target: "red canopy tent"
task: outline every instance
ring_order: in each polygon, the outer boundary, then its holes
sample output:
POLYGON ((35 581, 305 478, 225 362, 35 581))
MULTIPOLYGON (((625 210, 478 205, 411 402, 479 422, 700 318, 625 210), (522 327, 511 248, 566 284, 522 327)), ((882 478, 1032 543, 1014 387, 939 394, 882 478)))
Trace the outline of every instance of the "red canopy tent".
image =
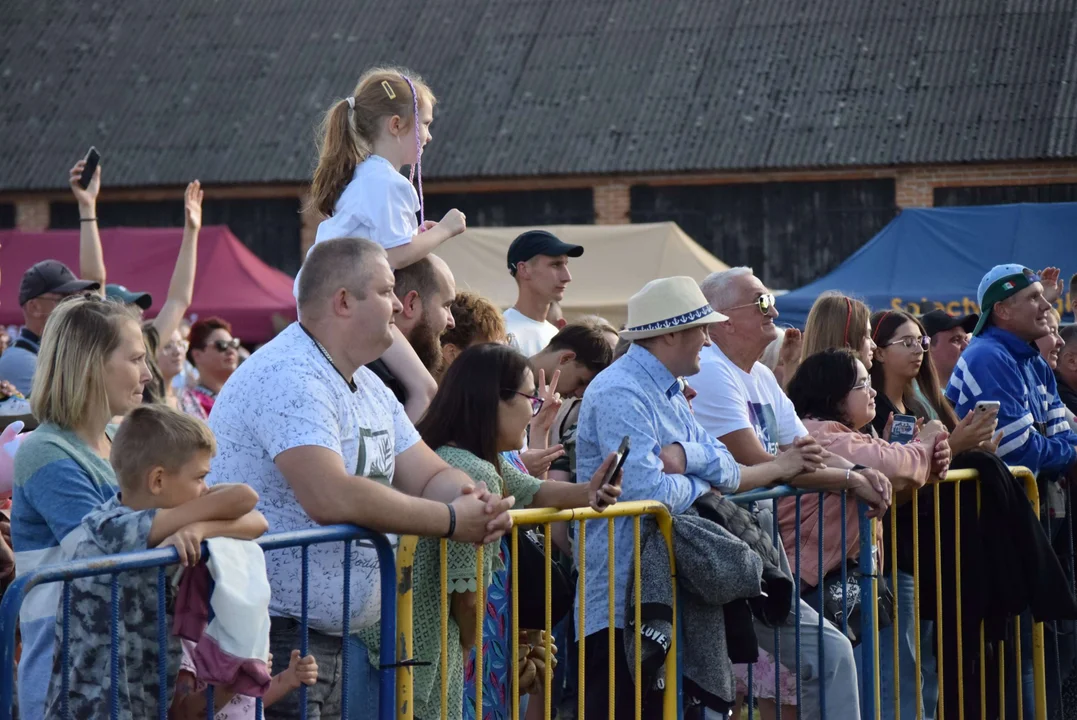
MULTIPOLYGON (((274 335, 273 314, 279 314, 290 320, 296 318, 296 303, 292 292, 293 278, 263 263, 223 225, 202 228, 199 236, 198 259, 193 299, 187 315, 203 318, 216 315, 232 323, 234 334, 248 344, 264 342, 274 335)), ((129 290, 152 293, 153 305, 146 315, 152 318, 164 303, 182 238, 182 229, 136 228, 114 228, 100 230, 108 282, 125 285, 129 290)), ((18 302, 19 285, 23 273, 36 262, 49 258, 61 260, 78 276, 79 230, 57 230, 41 232, 0 231, 0 268, 4 276, 0 289, 0 325, 22 325, 23 319, 18 302)))

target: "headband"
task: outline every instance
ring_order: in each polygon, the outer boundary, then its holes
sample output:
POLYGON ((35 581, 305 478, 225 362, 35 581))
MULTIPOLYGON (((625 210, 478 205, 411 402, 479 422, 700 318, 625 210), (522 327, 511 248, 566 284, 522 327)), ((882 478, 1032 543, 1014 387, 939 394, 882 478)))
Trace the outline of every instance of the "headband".
POLYGON ((847 304, 847 317, 843 337, 843 345, 848 346, 849 344, 849 330, 851 322, 851 318, 853 310, 851 300, 846 295, 844 298, 847 304))
POLYGON ((891 315, 891 311, 886 311, 880 318, 878 323, 872 335, 872 340, 874 343, 880 330, 883 322, 890 313, 891 315))

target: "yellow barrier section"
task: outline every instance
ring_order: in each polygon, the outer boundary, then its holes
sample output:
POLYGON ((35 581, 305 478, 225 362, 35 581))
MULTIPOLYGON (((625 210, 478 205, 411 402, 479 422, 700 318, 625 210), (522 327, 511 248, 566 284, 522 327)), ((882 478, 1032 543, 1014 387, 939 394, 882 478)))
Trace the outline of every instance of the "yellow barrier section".
MULTIPOLYGON (((396 657, 398 664, 413 658, 413 564, 418 541, 417 536, 401 536, 397 552, 397 652, 396 657)), ((400 664, 396 671, 397 694, 396 698, 397 716, 399 720, 413 720, 413 667, 400 664)))
MULTIPOLYGON (((632 518, 635 607, 635 655, 633 664, 636 677, 641 674, 640 518, 646 514, 655 518, 669 553, 674 607, 676 603, 676 568, 672 545, 672 518, 664 505, 655 501, 622 502, 600 513, 587 508, 564 510, 537 508, 510 511, 515 523, 509 539, 513 559, 518 556, 520 526, 543 526, 544 536, 546 594, 544 640, 548 661, 544 674, 544 718, 551 718, 552 672, 551 523, 577 522, 577 548, 586 547, 586 520, 607 520, 608 608, 611 625, 614 612, 614 519, 632 518)), ((402 536, 397 555, 398 575, 397 659, 430 662, 434 658, 413 658, 412 566, 417 538, 402 536)), ((940 486, 946 482, 955 484, 954 530, 960 538, 960 482, 975 482, 978 512, 981 500, 977 472, 970 470, 953 470, 943 480, 934 482, 935 574, 936 587, 942 589, 940 486)), ((519 583, 517 563, 511 562, 511 689, 513 720, 519 720, 519 628, 517 610, 519 583)), ((440 556, 441 562, 441 710, 444 717, 448 706, 447 646, 449 603, 447 588, 447 541, 442 540, 440 556)), ((1043 623, 1034 623, 1032 632, 1035 720, 1047 720, 1043 623)), ((663 719, 677 718, 677 616, 674 612, 671 645, 665 665, 663 719)), ((964 720, 964 691, 961 598, 961 553, 956 554, 957 649, 958 699, 957 718, 964 720)), ((397 668, 397 720, 413 720, 412 667, 397 668)), ((911 497, 912 512, 914 605, 920 608, 919 528, 918 493, 911 497)), ((939 691, 937 720, 945 720, 943 694, 942 591, 936 592, 936 619, 939 640, 937 666, 939 691)), ((922 720, 922 649, 920 641, 920 612, 914 614, 917 719, 922 720)), ((577 627, 585 627, 586 552, 578 552, 577 627)), ((1038 519, 1039 497, 1035 476, 1025 468, 1017 467, 1010 470, 1021 483, 1038 519)), ((981 622, 979 640, 981 717, 986 720, 987 678, 984 629, 981 622)), ((578 644, 578 720, 585 720, 585 639, 578 644)), ((482 649, 485 612, 485 583, 476 583, 476 647, 482 649)), ((1005 643, 999 643, 998 691, 1001 718, 1005 718, 1005 643)), ((881 719, 878 618, 876 613, 874 671, 877 719, 881 719)), ((1018 719, 1022 718, 1021 648, 1018 619, 1015 648, 1018 719)), ((476 707, 482 708, 483 653, 475 654, 476 707)), ((892 516, 890 532, 892 551, 891 579, 897 586, 897 519, 892 516)), ((894 675, 895 717, 900 717, 900 660, 895 642, 894 675)), ((635 683, 635 718, 642 718, 642 687, 635 683)), ((895 592, 892 631, 899 638, 898 596, 895 592)), ((610 677, 614 677, 614 640, 609 633, 610 677)), ((610 719, 614 719, 614 684, 609 685, 610 719)), ((477 548, 477 568, 481 579, 484 548, 477 548)), ((872 594, 877 607, 878 587, 875 579, 872 594)))
MULTIPOLYGON (((542 526, 544 534, 546 592, 544 640, 547 657, 552 660, 552 606, 550 594, 552 569, 550 524, 558 522, 576 522, 579 547, 586 547, 586 520, 607 520, 609 544, 608 563, 611 579, 614 565, 613 520, 632 517, 635 600, 635 673, 638 678, 641 672, 640 601, 640 518, 645 515, 654 516, 669 553, 674 606, 676 606, 676 575, 672 544, 672 519, 665 505, 655 501, 622 502, 599 513, 589 508, 566 510, 536 508, 510 511, 515 523, 510 538, 512 557, 518 557, 518 535, 522 527, 542 526)), ((411 583, 411 566, 415 550, 414 538, 403 538, 398 556, 398 658, 429 662, 434 658, 412 658, 413 617, 411 583)), ((446 717, 449 702, 462 702, 459 698, 448 698, 447 649, 449 602, 447 588, 447 541, 441 541, 441 556, 441 716, 446 717)), ((516 562, 511 562, 511 585, 512 609, 511 656, 512 718, 519 720, 519 629, 517 615, 519 580, 516 562)), ((677 716, 677 618, 675 613, 670 647, 665 668, 663 707, 663 719, 674 720, 677 716)), ((399 668, 398 674, 397 720, 411 720, 413 713, 411 668, 399 668)), ((485 584, 478 581, 476 596, 476 648, 483 648, 483 623, 485 612, 485 584)), ((582 628, 585 615, 585 552, 579 552, 579 568, 577 621, 582 628)), ((577 719, 584 720, 585 642, 582 638, 578 644, 580 657, 577 719)), ((551 718, 553 661, 546 664, 544 679, 544 717, 551 718)), ((476 689, 476 708, 482 708, 482 652, 477 652, 475 665, 476 689)), ((642 718, 642 688, 636 682, 635 717, 642 718)), ((477 550, 477 567, 482 578, 483 547, 477 550)), ((614 608, 612 579, 608 611, 612 620, 614 608)), ((613 687, 610 683, 610 717, 614 718, 613 687)), ((611 647, 610 677, 614 676, 613 662, 614 654, 611 647)))
MULTIPOLYGON (((975 482, 978 513, 981 501, 978 474, 973 470, 955 470, 948 473, 945 479, 933 482, 935 546, 935 577, 936 591, 937 675, 939 694, 936 718, 945 720, 943 650, 943 580, 941 564, 941 539, 942 521, 940 505, 940 486, 946 482, 954 485, 955 510, 953 519, 955 536, 961 538, 961 482, 975 482)), ((920 642, 920 624, 919 515, 918 493, 911 497, 912 514, 914 603, 914 642, 916 677, 909 679, 915 683, 918 720, 922 720, 922 650, 920 642)), ((964 720, 964 660, 961 574, 962 570, 960 551, 955 556, 956 625, 957 719, 964 720)), ((1035 696, 1035 720, 1046 720, 1046 704, 1044 656, 1044 633, 1042 623, 1035 623, 1032 632, 1032 648, 1023 650, 1032 652, 1035 696)), ((987 673, 984 630, 982 622, 979 629, 980 687, 981 720, 987 719, 987 673)), ((1015 467, 1010 470, 1022 484, 1035 513, 1039 518, 1039 495, 1035 477, 1027 468, 1015 467)), ((1023 720, 1022 699, 1020 621, 1017 617, 1015 624, 1016 695, 1018 720, 1023 720)), ((1005 718, 1005 643, 999 643, 998 691, 1001 717, 1005 718)), ((894 716, 900 718, 900 660, 896 641, 893 654, 894 716)), ((897 589, 897 530, 896 515, 891 515, 891 579, 897 589)), ((899 599, 895 591, 892 625, 893 637, 900 638, 900 627, 898 619, 899 599)), ((878 701, 880 666, 876 657, 874 672, 876 680, 876 718, 881 718, 882 709, 878 701)))

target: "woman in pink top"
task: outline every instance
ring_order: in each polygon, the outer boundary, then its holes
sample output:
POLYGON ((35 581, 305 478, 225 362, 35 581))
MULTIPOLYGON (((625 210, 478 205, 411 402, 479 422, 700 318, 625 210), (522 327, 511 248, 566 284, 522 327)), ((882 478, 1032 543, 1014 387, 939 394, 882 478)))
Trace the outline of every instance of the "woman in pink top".
MULTIPOLYGON (((868 370, 853 352, 847 349, 829 349, 805 359, 789 384, 788 394, 809 433, 827 450, 854 463, 878 470, 890 478, 895 494, 895 506, 910 499, 912 493, 925 484, 931 476, 945 474, 950 462, 948 432, 937 420, 924 425, 913 442, 907 445, 890 442, 853 429, 869 426, 875 415, 875 393, 868 370)), ((841 500, 839 495, 827 495, 822 503, 823 525, 824 575, 839 569, 844 561, 859 557, 859 530, 857 502, 848 502, 845 519, 847 546, 843 557, 841 542, 841 500)), ((817 586, 820 574, 818 559, 820 512, 818 495, 810 494, 801 498, 801 547, 799 569, 801 586, 809 592, 817 586)), ((786 548, 795 547, 796 524, 794 499, 785 499, 779 503, 779 525, 786 548)), ((905 696, 914 684, 902 683, 902 717, 917 717, 915 695, 910 700, 905 696)), ((888 677, 892 671, 891 652, 881 652, 883 676, 888 677)), ((883 697, 881 707, 885 717, 892 717, 894 704, 891 698, 883 697)), ((931 701, 926 696, 921 717, 935 717, 931 701)), ((907 673, 902 652, 902 677, 911 677, 915 670, 907 673)), ((907 627, 902 617, 902 629, 907 627)))
MULTIPOLYGON (((950 455, 945 428, 939 423, 928 423, 912 444, 902 445, 871 436, 854 429, 869 425, 875 415, 875 392, 866 367, 849 349, 830 349, 807 358, 789 383, 788 394, 810 435, 829 451, 853 463, 878 470, 891 480, 898 504, 909 499, 913 490, 923 486, 933 472, 940 473, 948 466, 950 455)), ((818 583, 818 496, 810 494, 801 499, 801 581, 812 588, 818 583)), ((824 500, 824 575, 840 567, 841 559, 840 496, 832 495, 824 500)), ((795 539, 795 501, 786 498, 779 506, 779 520, 786 547, 793 547, 795 539)), ((854 560, 858 555, 858 516, 856 502, 847 502, 847 557, 854 560)))

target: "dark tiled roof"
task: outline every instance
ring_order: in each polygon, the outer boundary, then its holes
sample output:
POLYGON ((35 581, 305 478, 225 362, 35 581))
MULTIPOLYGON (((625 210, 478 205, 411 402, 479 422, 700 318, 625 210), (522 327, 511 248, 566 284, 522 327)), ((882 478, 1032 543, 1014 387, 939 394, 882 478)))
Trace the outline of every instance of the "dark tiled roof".
POLYGON ((64 188, 66 169, 92 143, 104 152, 109 186, 179 185, 196 176, 209 183, 295 183, 311 176, 314 124, 330 101, 349 92, 362 69, 373 64, 402 63, 425 75, 441 101, 425 168, 428 177, 447 178, 758 169, 1077 158, 1077 0, 630 0, 303 0, 243 0, 109 3, 15 0, 5 5, 0 31, 0 190, 64 188))

